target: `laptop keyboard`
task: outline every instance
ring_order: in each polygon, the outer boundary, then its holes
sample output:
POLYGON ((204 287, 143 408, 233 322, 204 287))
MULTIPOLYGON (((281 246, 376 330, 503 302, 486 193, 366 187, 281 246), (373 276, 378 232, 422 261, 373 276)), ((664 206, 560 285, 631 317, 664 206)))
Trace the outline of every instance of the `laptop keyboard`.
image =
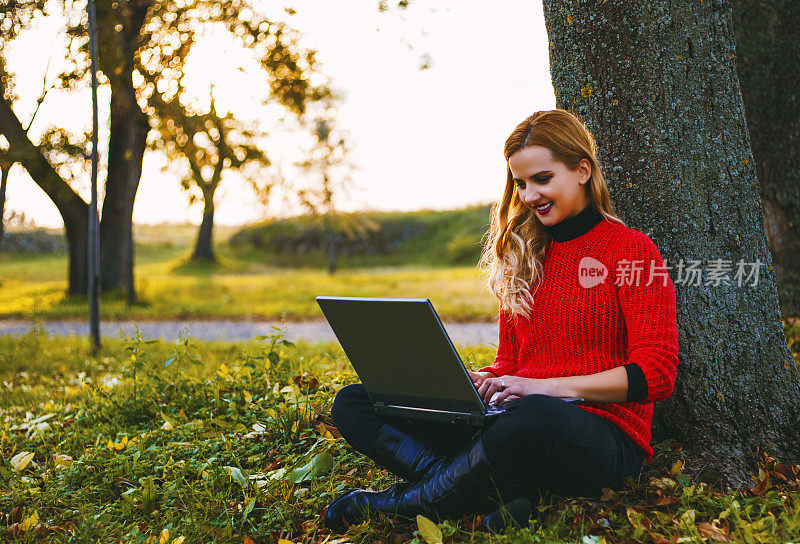
POLYGON ((514 401, 507 401, 498 404, 494 404, 484 403, 486 413, 494 413, 504 411, 506 407, 507 407, 514 401))

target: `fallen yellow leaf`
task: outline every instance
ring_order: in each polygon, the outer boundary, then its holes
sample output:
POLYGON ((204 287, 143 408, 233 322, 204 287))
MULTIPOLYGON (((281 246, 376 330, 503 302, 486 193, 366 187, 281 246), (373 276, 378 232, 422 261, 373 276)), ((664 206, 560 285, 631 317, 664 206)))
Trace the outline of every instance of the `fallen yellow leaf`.
POLYGON ((54 463, 57 468, 62 468, 67 467, 72 464, 73 460, 71 456, 63 454, 54 454, 54 463))
POLYGON ((34 452, 21 452, 11 458, 10 462, 13 468, 14 468, 18 471, 22 471, 29 463, 34 457, 34 452))
POLYGON ((160 414, 165 423, 161 426, 161 429, 169 431, 174 429, 174 424, 172 419, 164 415, 163 411, 160 411, 160 414))
POLYGON ((124 450, 127 446, 131 445, 135 442, 136 438, 135 437, 130 439, 125 435, 119 442, 114 442, 111 440, 108 441, 108 446, 111 451, 120 451, 124 450))
POLYGON ((421 515, 417 515, 417 523, 420 534, 428 544, 442 544, 442 532, 436 524, 427 518, 421 515))
POLYGON ((31 529, 37 525, 39 520, 38 515, 38 511, 34 511, 32 515, 22 521, 20 525, 20 530, 25 531, 31 529))

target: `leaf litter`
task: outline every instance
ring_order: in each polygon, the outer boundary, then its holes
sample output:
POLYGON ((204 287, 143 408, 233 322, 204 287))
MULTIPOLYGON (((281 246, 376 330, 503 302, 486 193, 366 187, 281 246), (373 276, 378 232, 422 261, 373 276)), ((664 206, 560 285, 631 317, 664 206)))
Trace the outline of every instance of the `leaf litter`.
MULTIPOLYGON (((337 390, 358 379, 336 347, 302 348, 285 341, 279 329, 247 345, 208 344, 201 350, 184 333, 176 344, 145 340, 137 330, 116 353, 95 359, 88 355, 81 376, 67 373, 56 359, 59 346, 39 337, 40 351, 53 357, 55 373, 14 377, 12 389, 23 381, 28 391, 41 391, 37 406, 20 406, 8 401, 0 408, 0 540, 35 542, 113 541, 176 544, 195 542, 248 542, 426 544, 484 541, 619 543, 740 542, 751 544, 800 541, 800 466, 780 462, 762 451, 752 490, 724 492, 694 478, 685 469, 690 461, 679 442, 654 443, 655 452, 638 481, 629 479, 621 490, 604 489, 600 497, 549 497, 536 504, 528 527, 509 530, 505 536, 481 532, 481 516, 465 516, 460 520, 402 519, 382 516, 351 528, 342 536, 330 532, 321 524, 322 509, 343 491, 354 487, 382 489, 398 480, 347 445, 327 414, 337 390), (203 360, 220 352, 216 367, 203 360)), ((486 362, 478 357, 470 361, 476 367, 486 362)))

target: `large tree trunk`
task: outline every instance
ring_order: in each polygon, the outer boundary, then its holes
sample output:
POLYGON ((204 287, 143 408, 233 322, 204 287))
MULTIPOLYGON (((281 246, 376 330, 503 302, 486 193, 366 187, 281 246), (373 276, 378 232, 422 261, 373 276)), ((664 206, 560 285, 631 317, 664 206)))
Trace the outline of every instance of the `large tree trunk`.
POLYGON ((575 0, 544 0, 544 9, 550 44, 551 70, 558 106, 580 114, 595 135, 616 210, 628 225, 651 236, 668 264, 677 291, 680 361, 675 391, 669 399, 655 406, 654 441, 669 437, 682 441, 693 459, 686 469, 704 469, 705 475, 736 487, 748 485, 757 468, 757 448, 773 443, 777 457, 796 462, 800 456, 800 379, 782 331, 779 303, 741 95, 734 64, 734 44, 730 3, 656 0, 644 3, 633 0, 589 4, 575 0), (731 261, 730 283, 715 285, 706 276, 716 258, 731 261), (675 265, 679 261, 698 260, 704 274, 699 285, 688 283, 675 265), (761 262, 758 279, 740 282, 733 280, 738 260, 748 263, 761 262))
POLYGON ((800 61, 800 3, 795 0, 735 0, 734 7, 733 27, 736 39, 736 64, 765 214, 766 223, 782 312, 786 316, 800 313, 800 145, 800 61))
POLYGON ((197 261, 205 261, 212 262, 216 261, 212 243, 213 235, 214 214, 215 210, 213 199, 213 191, 207 194, 204 193, 204 205, 202 221, 199 229, 194 251, 192 256, 192 260, 197 261))
POLYGON ((8 154, 22 165, 37 185, 43 190, 56 206, 64 223, 69 249, 69 260, 68 293, 85 295, 87 291, 87 260, 88 206, 58 174, 39 150, 29 139, 24 129, 8 103, 0 98, 0 134, 4 135, 9 142, 8 154))
POLYGON ((88 216, 88 208, 83 218, 77 221, 73 217, 62 214, 67 242, 69 259, 68 260, 69 293, 84 296, 88 294, 88 216))
POLYGON ((146 116, 137 105, 132 87, 128 93, 124 90, 112 91, 108 173, 100 229, 100 265, 101 287, 102 291, 117 290, 127 291, 129 302, 134 301, 132 215, 135 197, 141 174, 143 156, 149 127, 146 116))
POLYGON ((6 168, 4 164, 0 169, 0 249, 2 249, 2 244, 4 233, 4 213, 6 198, 7 183, 10 171, 10 166, 6 168))
POLYGON ((133 272, 134 260, 134 249, 132 231, 132 212, 142 170, 142 163, 149 126, 148 119, 137 103, 132 74, 135 63, 135 55, 141 40, 142 29, 152 0, 143 0, 133 3, 120 3, 104 0, 96 4, 98 25, 99 67, 109 79, 111 90, 110 113, 110 134, 108 158, 108 168, 100 229, 100 270, 102 290, 123 290, 127 292, 129 304, 135 301, 133 272))

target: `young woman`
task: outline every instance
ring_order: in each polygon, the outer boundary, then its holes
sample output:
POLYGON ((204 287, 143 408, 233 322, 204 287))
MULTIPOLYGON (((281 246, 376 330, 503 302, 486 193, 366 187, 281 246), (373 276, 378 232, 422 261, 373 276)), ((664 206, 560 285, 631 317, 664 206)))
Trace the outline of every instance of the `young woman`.
POLYGON ((503 503, 513 504, 521 521, 528 519, 530 502, 543 494, 597 496, 603 487, 619 488, 627 476, 635 477, 653 452, 650 445, 653 403, 668 398, 674 387, 678 358, 675 290, 657 247, 647 235, 628 227, 615 215, 596 154, 595 140, 582 122, 567 110, 539 111, 520 123, 506 141, 507 177, 503 198, 493 209, 490 233, 481 261, 490 288, 499 300, 499 344, 494 364, 469 374, 486 402, 512 401, 506 411, 490 426, 477 433, 461 427, 381 418, 372 413, 370 399, 361 383, 345 387, 337 395, 330 413, 342 434, 353 447, 405 480, 381 492, 355 490, 342 495, 327 507, 324 518, 327 527, 339 530, 379 512, 411 516, 459 517, 463 514, 488 514, 486 520, 497 520, 503 503), (584 404, 567 403, 558 397, 584 397, 584 404))

